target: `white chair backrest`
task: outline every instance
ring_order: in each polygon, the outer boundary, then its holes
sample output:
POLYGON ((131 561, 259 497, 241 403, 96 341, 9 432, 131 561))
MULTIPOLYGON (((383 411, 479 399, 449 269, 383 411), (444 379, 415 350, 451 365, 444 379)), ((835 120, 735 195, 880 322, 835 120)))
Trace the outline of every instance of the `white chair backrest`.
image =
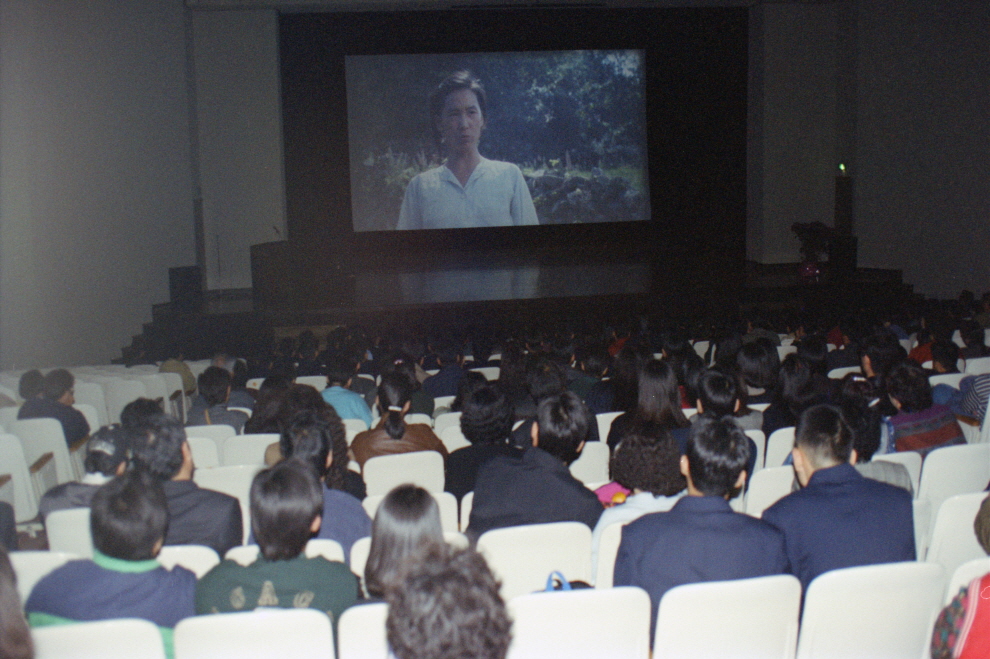
POLYGON ((8 501, 14 506, 15 522, 20 523, 34 519, 38 513, 38 500, 32 484, 29 468, 20 439, 15 435, 7 433, 0 433, 0 472, 12 476, 12 501, 8 501))
POLYGON ((246 381, 246 388, 255 390, 259 390, 261 385, 264 381, 264 378, 252 378, 246 381))
POLYGON ((605 441, 586 442, 580 456, 570 465, 569 469, 572 476, 583 483, 597 483, 609 480, 609 467, 610 449, 605 441))
POLYGON ((945 595, 944 604, 948 605, 955 596, 959 594, 960 589, 968 586, 972 580, 976 579, 990 573, 990 556, 985 556, 972 559, 960 565, 956 568, 948 582, 945 595))
POLYGON ((617 554, 621 541, 622 529, 627 522, 611 523, 603 529, 600 537, 597 558, 597 563, 594 567, 594 587, 599 588, 611 588, 613 584, 614 567, 617 554))
POLYGON ((779 467, 768 467, 755 473, 750 481, 745 503, 745 513, 755 517, 760 517, 764 511, 778 500, 791 492, 794 479, 794 469, 790 466, 783 466, 779 467))
POLYGON ((929 375, 929 384, 933 387, 939 384, 947 384, 954 388, 959 389, 961 380, 968 375, 964 373, 953 373, 949 374, 929 375))
POLYGON ((872 459, 875 460, 893 462, 901 464, 906 468, 911 479, 914 495, 918 496, 919 485, 922 466, 922 458, 920 454, 914 451, 903 451, 895 453, 874 455, 872 459))
POLYGON ((146 397, 153 400, 161 398, 163 403, 163 409, 167 411, 169 408, 169 398, 170 392, 165 379, 162 374, 156 373, 143 374, 133 377, 144 385, 146 397))
POLYGON ((451 426, 459 427, 461 412, 448 412, 439 414, 434 420, 433 425, 435 433, 442 438, 441 434, 444 429, 451 426))
MULTIPOLYGON (((360 578, 364 579, 364 573, 370 550, 371 540, 371 536, 366 536, 355 541, 351 546, 349 566, 352 572, 360 578)), ((446 543, 454 547, 463 549, 469 546, 469 542, 466 536, 460 533, 454 532, 444 532, 444 539, 446 543)))
MULTIPOLYGON (((448 492, 431 492, 439 508, 441 526, 444 532, 459 532, 458 507, 456 497, 448 492)), ((361 503, 369 517, 373 519, 382 501, 386 495, 368 495, 361 503)))
POLYGON ((153 622, 136 618, 121 618, 101 621, 75 623, 68 625, 56 625, 34 628, 31 632, 35 650, 34 659, 66 659, 70 657, 82 659, 166 659, 160 630, 153 622))
POLYGON ((481 367, 470 369, 470 370, 481 373, 489 381, 496 381, 499 379, 500 371, 500 367, 496 366, 489 366, 487 367, 481 367))
MULTIPOLYGON (((765 464, 765 457, 766 437, 762 430, 746 430, 745 434, 754 441, 756 448, 756 459, 753 471, 754 473, 764 468, 765 464)), ((752 477, 753 473, 747 476, 752 477)))
POLYGON ((343 419, 342 421, 345 431, 345 435, 348 446, 352 443, 355 437, 361 432, 368 430, 368 426, 365 421, 358 419, 343 419))
POLYGON ((976 537, 974 529, 974 522, 982 502, 990 496, 984 492, 952 496, 945 500, 939 508, 925 560, 932 563, 937 563, 943 566, 946 575, 952 575, 959 566, 968 561, 986 556, 976 537))
POLYGON ((861 373, 861 367, 857 366, 852 366, 848 367, 841 367, 830 370, 827 375, 829 379, 841 379, 850 373, 861 373))
POLYGON ((366 461, 363 468, 363 475, 368 495, 379 494, 386 494, 397 485, 411 483, 418 485, 431 492, 442 492, 444 488, 444 457, 436 451, 417 451, 408 453, 373 457, 366 461))
POLYGON ((968 375, 974 375, 990 373, 990 357, 981 357, 977 358, 973 358, 966 361, 965 373, 968 375))
POLYGON ((439 436, 449 454, 457 450, 471 445, 470 441, 465 438, 459 425, 448 425, 440 431, 439 436))
POLYGON ((243 566, 248 566, 256 561, 261 550, 257 544, 245 544, 247 545, 235 546, 228 550, 224 556, 224 560, 231 560, 243 566))
POLYGON ((255 434, 235 435, 224 440, 222 455, 222 462, 225 466, 248 465, 264 466, 264 458, 266 449, 273 443, 278 443, 280 438, 279 433, 261 433, 255 434))
POLYGON ((422 413, 409 413, 404 417, 406 424, 423 424, 432 427, 433 425, 433 420, 430 415, 422 413))
POLYGON ((607 440, 611 427, 613 421, 624 412, 608 412, 606 413, 595 414, 598 427, 599 439, 604 442, 607 440))
POLYGON ((390 655, 385 626, 388 613, 388 604, 383 602, 376 602, 348 608, 341 614, 338 624, 338 659, 389 659, 390 655))
POLYGON ((195 469, 193 479, 199 487, 218 491, 235 497, 239 501, 242 515, 243 535, 243 541, 247 540, 250 530, 250 489, 253 478, 261 470, 262 466, 248 465, 239 466, 222 466, 210 469, 195 469))
POLYGON ((74 396, 76 403, 92 405, 96 409, 99 420, 98 427, 109 423, 109 417, 107 411, 106 397, 104 387, 97 383, 84 381, 77 379, 74 386, 74 396))
POLYGON ((449 409, 454 400, 456 396, 437 396, 434 399, 435 410, 439 410, 445 408, 449 409))
POLYGON ((793 659, 797 640, 801 592, 800 582, 790 574, 747 579, 687 584, 667 590, 660 602, 654 639, 655 659, 686 659, 698 657, 759 657, 781 659, 793 659))
POLYGON ((797 652, 797 659, 815 659, 827 657, 922 657, 926 651, 935 617, 940 609, 946 576, 941 566, 927 563, 903 562, 847 568, 824 573, 811 582, 806 593, 797 652))
POLYGON ((197 579, 202 577, 214 567, 220 563, 220 558, 215 550, 209 547, 201 545, 167 545, 162 547, 156 559, 161 564, 167 568, 171 569, 177 565, 188 569, 196 574, 197 579))
POLYGON ((979 443, 990 445, 990 403, 988 403, 982 423, 980 432, 979 443))
POLYGON ((38 581, 56 568, 71 560, 80 559, 78 555, 72 553, 56 551, 13 551, 8 554, 17 578, 17 587, 22 606, 26 602, 29 595, 34 586, 38 581))
POLYGON ((192 436, 187 436, 187 442, 192 453, 193 462, 196 468, 213 468, 221 466, 220 453, 217 443, 214 439, 208 437, 192 436))
POLYGON ((794 447, 795 433, 795 427, 792 426, 779 429, 773 432, 767 440, 765 460, 765 467, 769 468, 782 466, 788 455, 794 447))
POLYGON ((943 447, 930 452, 925 458, 921 474, 918 497, 931 501, 933 515, 932 524, 942 502, 950 496, 982 491, 990 480, 990 444, 974 444, 943 447))
POLYGON ((916 547, 916 559, 922 561, 926 556, 934 517, 930 500, 917 498, 912 501, 912 514, 916 547))
POLYGON ((501 593, 504 599, 544 589, 549 575, 554 571, 559 571, 569 580, 591 581, 591 529, 581 522, 556 522, 494 529, 483 533, 477 543, 477 548, 485 557, 494 574, 502 581, 501 593))
POLYGON ((159 374, 165 383, 167 396, 165 403, 165 410, 170 412, 177 418, 185 424, 185 414, 186 410, 185 406, 186 398, 184 394, 184 388, 181 375, 177 373, 168 372, 164 372, 159 374))
POLYGON ((99 415, 97 410, 93 405, 84 403, 75 403, 73 407, 84 415, 89 426, 91 434, 96 432, 101 427, 99 415))
POLYGON ((473 491, 472 491, 465 494, 460 501, 460 510, 459 514, 460 526, 462 530, 466 531, 468 527, 473 501, 473 491))
POLYGON ((187 437, 192 436, 209 437, 215 440, 219 448, 223 442, 229 437, 235 436, 237 432, 234 427, 224 424, 212 424, 210 425, 200 425, 186 426, 185 430, 187 437))
POLYGON ((49 452, 53 454, 56 476, 59 484, 74 480, 74 473, 61 423, 54 419, 46 418, 20 420, 13 422, 6 428, 8 432, 17 436, 21 441, 25 459, 29 466, 35 463, 38 458, 49 452))
POLYGON ((10 424, 17 420, 20 407, 4 407, 0 409, 0 425, 4 426, 5 428, 10 426, 10 424))
POLYGON ((769 407, 769 403, 754 403, 752 404, 747 404, 747 407, 752 410, 763 412, 769 407))
POLYGON ((695 341, 692 346, 698 356, 704 359, 706 353, 707 353, 710 343, 710 341, 704 340, 695 341))
POLYGON ((90 508, 72 508, 54 511, 48 514, 45 520, 46 531, 50 550, 69 553, 85 558, 91 558, 93 554, 92 542, 90 528, 90 508))
POLYGON ((113 377, 104 384, 108 418, 111 423, 119 423, 122 409, 131 402, 139 398, 147 397, 147 392, 144 383, 139 380, 127 379, 120 377, 113 377))
POLYGON ((633 586, 607 589, 586 589, 567 592, 541 592, 523 594, 508 601, 508 610, 513 620, 512 641, 507 655, 508 659, 528 659, 536 657, 566 657, 570 659, 645 659, 649 657, 650 602, 648 594, 643 590, 633 586))
MULTIPOLYGON (((307 542, 304 552, 305 556, 309 558, 320 556, 329 561, 344 562, 344 551, 339 542, 333 540, 313 538, 307 542)), ((261 552, 258 544, 251 544, 234 547, 227 551, 224 557, 225 560, 232 560, 243 566, 249 565, 256 561, 261 552)))
POLYGON ((311 386, 320 392, 327 388, 327 376, 319 375, 317 376, 299 376, 294 379, 296 384, 311 386))
POLYGON ((776 348, 780 360, 783 360, 787 355, 797 353, 797 346, 791 345, 781 345, 776 348))
POLYGON ((324 612, 305 608, 282 609, 276 608, 262 608, 249 612, 227 613, 185 618, 176 625, 174 632, 175 659, 215 659, 219 657, 237 657, 241 659, 266 659, 272 657, 291 657, 295 659, 331 659, 335 656, 333 631, 330 619, 324 612))

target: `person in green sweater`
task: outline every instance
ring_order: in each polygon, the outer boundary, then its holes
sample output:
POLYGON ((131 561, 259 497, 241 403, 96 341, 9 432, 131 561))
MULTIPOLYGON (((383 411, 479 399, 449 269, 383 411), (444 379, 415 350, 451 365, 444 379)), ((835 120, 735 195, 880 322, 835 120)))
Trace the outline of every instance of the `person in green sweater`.
POLYGON ((320 528, 323 500, 320 482, 310 466, 300 461, 288 459, 256 475, 251 486, 250 501, 253 533, 260 547, 260 555, 254 563, 243 566, 231 560, 224 560, 198 581, 196 592, 196 613, 203 614, 252 610, 258 607, 311 608, 326 612, 335 623, 343 611, 356 602, 358 594, 357 579, 343 563, 329 561, 322 557, 307 558, 304 554, 306 543, 320 528))

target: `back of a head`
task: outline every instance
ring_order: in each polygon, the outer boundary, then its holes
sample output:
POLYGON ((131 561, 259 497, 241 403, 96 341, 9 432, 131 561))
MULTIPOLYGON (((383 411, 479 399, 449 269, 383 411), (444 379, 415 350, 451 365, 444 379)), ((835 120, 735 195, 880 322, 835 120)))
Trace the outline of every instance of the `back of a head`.
POLYGON ((183 465, 182 446, 186 440, 185 430, 179 421, 163 413, 146 417, 139 425, 128 428, 128 439, 131 449, 134 464, 161 480, 169 480, 177 474, 183 465))
POLYGON ((103 426, 92 434, 86 445, 86 453, 84 461, 84 468, 87 473, 97 473, 111 477, 115 475, 121 464, 126 462, 128 449, 128 432, 124 428, 116 426, 103 426))
POLYGON ((473 444, 493 443, 504 442, 511 434, 514 421, 514 408, 497 384, 489 383, 479 387, 464 398, 461 411, 460 426, 465 438, 473 444))
POLYGON ((808 407, 818 400, 818 392, 814 384, 813 374, 809 366, 795 355, 787 355, 782 364, 778 376, 777 388, 775 393, 777 401, 785 405, 794 416, 798 416, 808 407))
POLYGON ((341 354, 335 354, 327 358, 326 369, 328 384, 332 385, 343 386, 354 376, 356 368, 356 362, 352 361, 341 354))
POLYGON ((388 596, 389 608, 386 629, 389 646, 397 659, 505 659, 511 639, 511 621, 499 592, 500 584, 489 569, 483 557, 473 549, 457 550, 437 548, 405 573, 401 587, 393 589, 388 596))
POLYGON ((652 359, 645 364, 639 376, 638 399, 636 417, 639 421, 657 424, 661 427, 669 429, 684 427, 689 423, 681 410, 679 389, 676 376, 671 366, 664 361, 652 359))
POLYGON ((909 361, 905 361, 891 368, 886 380, 887 392, 891 398, 895 399, 901 404, 900 411, 904 413, 911 413, 923 411, 931 407, 933 403, 932 390, 928 377, 924 370, 909 361))
POLYGON ((884 380, 891 368, 906 357, 906 353, 893 332, 887 329, 878 329, 864 341, 862 353, 870 359, 870 364, 875 374, 884 380))
POLYGON ((537 403, 547 397, 558 395, 566 388, 566 375, 558 363, 546 357, 534 357, 528 362, 526 375, 527 389, 532 399, 537 403))
POLYGON ((457 385, 457 393, 450 406, 451 411, 461 411, 463 406, 464 400, 476 389, 486 385, 488 381, 482 373, 468 370, 464 373, 457 385))
POLYGON ((541 401, 537 409, 538 439, 538 447, 557 458, 568 465, 579 457, 581 445, 587 438, 591 421, 591 416, 585 405, 577 395, 568 390, 557 396, 549 397, 541 401))
POLYGON ((806 456, 814 469, 822 469, 846 462, 850 459, 853 443, 852 432, 838 408, 828 405, 815 405, 804 411, 798 422, 795 435, 795 444, 806 456))
POLYGON ((963 342, 968 348, 984 346, 985 340, 985 330, 979 323, 972 320, 965 320, 960 323, 960 336, 963 342))
POLYGON ((594 342, 590 342, 579 346, 575 350, 575 358, 579 363, 586 374, 596 378, 602 378, 611 367, 611 358, 605 348, 600 343, 594 342))
MULTIPOLYGON (((334 423, 315 411, 304 410, 287 419, 280 436, 280 446, 282 454, 285 458, 292 458, 309 465, 321 480, 328 473, 327 460, 332 451, 334 463, 339 459, 337 453, 334 449, 334 423)), ((346 448, 342 459, 346 466, 346 448)))
POLYGON ((252 530, 265 561, 290 560, 302 554, 312 533, 311 527, 316 517, 321 514, 323 507, 323 493, 317 475, 309 465, 297 460, 285 460, 271 468, 259 472, 253 480, 250 492, 250 506, 252 530))
POLYGON ((631 411, 635 409, 638 401, 638 385, 639 375, 646 362, 653 358, 650 350, 644 343, 631 337, 619 351, 613 363, 612 379, 614 390, 614 403, 616 410, 631 411))
POLYGON ((210 366, 201 373, 198 379, 198 388, 199 392, 209 406, 220 405, 227 401, 231 384, 231 376, 230 372, 223 368, 216 366, 210 366))
POLYGON ((144 424, 146 420, 164 413, 162 406, 158 401, 146 398, 138 398, 127 404, 122 410, 120 415, 121 425, 125 428, 132 428, 139 427, 144 424))
POLYGON ((74 377, 67 369, 53 369, 44 376, 43 383, 43 390, 45 397, 54 400, 58 400, 73 388, 74 384, 74 377))
POLYGON ((44 392, 44 377, 39 370, 35 369, 26 372, 22 375, 19 381, 18 392, 20 397, 25 401, 40 397, 44 392))
POLYGON ((711 368, 701 374, 698 383, 698 398, 706 415, 714 417, 720 417, 734 414, 739 395, 738 381, 735 376, 716 368, 711 368))
POLYGON ((410 385, 404 377, 394 373, 383 375, 378 388, 379 410, 384 422, 383 426, 389 436, 394 439, 400 439, 405 433, 405 423, 403 419, 403 411, 406 404, 410 402, 412 393, 410 385))
POLYGON ((397 580, 406 563, 418 557, 433 546, 443 545, 444 541, 438 506, 432 495, 423 488, 408 483, 396 487, 387 494, 379 506, 372 524, 372 538, 365 570, 365 587, 371 596, 382 597, 397 580))
POLYGON ((759 339, 752 342, 744 344, 737 354, 736 359, 737 366, 744 381, 750 387, 758 389, 768 389, 772 387, 776 379, 776 373, 779 366, 779 361, 775 347, 768 340, 759 339))
POLYGON ((957 372, 957 363, 959 359, 960 352, 959 348, 954 342, 945 340, 940 340, 932 343, 931 348, 931 352, 933 364, 941 364, 943 368, 950 372, 957 372))
POLYGON ((857 453, 858 462, 868 462, 880 447, 882 416, 876 405, 878 396, 875 388, 869 380, 860 374, 850 373, 843 378, 839 394, 839 405, 843 416, 853 435, 853 446, 857 453))
POLYGON ((659 437, 655 437, 637 433, 626 434, 615 450, 611 463, 610 472, 614 481, 629 489, 649 492, 655 496, 672 496, 685 489, 686 481, 679 468, 680 450, 668 431, 663 431, 659 437))
POLYGON ((694 423, 685 451, 688 462, 692 486, 706 496, 724 497, 732 492, 738 481, 740 473, 745 470, 750 458, 751 450, 747 436, 729 416, 714 418, 706 416, 694 423))
POLYGON ((797 352, 798 358, 808 365, 812 373, 816 373, 822 375, 827 375, 828 368, 827 363, 827 359, 828 351, 825 337, 819 334, 805 336, 797 346, 797 352))
POLYGON ((456 365, 461 354, 460 348, 454 340, 445 336, 432 344, 432 352, 440 362, 442 366, 456 365))
POLYGON ((91 504, 90 524, 94 548, 106 556, 131 561, 149 560, 155 558, 168 528, 169 516, 165 493, 160 482, 142 470, 131 470, 100 487, 94 495, 91 504))

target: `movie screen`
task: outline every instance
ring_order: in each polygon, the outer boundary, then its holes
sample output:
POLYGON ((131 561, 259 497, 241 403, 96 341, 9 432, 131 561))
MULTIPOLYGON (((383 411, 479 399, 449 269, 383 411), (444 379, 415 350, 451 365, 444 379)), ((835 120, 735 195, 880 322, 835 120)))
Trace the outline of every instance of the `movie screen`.
POLYGON ((576 50, 568 51, 456 54, 346 56, 345 61, 349 156, 353 228, 356 232, 643 221, 650 219, 644 81, 644 53, 639 50, 576 50))

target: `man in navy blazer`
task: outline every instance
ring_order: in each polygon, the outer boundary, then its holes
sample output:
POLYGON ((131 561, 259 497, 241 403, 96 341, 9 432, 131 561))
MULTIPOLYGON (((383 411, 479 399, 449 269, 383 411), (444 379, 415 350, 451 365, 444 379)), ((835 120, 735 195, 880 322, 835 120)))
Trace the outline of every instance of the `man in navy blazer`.
POLYGON ((852 446, 852 433, 837 408, 819 404, 802 413, 796 432, 796 443, 792 453, 795 472, 802 489, 781 499, 763 513, 762 518, 784 533, 791 568, 805 589, 814 578, 826 571, 855 566, 916 560, 911 494, 905 489, 863 477, 853 468, 858 456, 852 446))
POLYGON ((659 603, 665 592, 676 586, 690 583, 748 578, 785 573, 788 567, 783 534, 763 521, 733 511, 727 501, 732 493, 743 486, 747 475, 745 469, 750 457, 749 439, 730 417, 702 419, 692 427, 685 453, 680 459, 680 468, 687 480, 688 495, 680 499, 669 512, 648 514, 624 527, 614 570, 614 586, 637 585, 650 593, 652 610, 651 623, 651 639, 659 603))

